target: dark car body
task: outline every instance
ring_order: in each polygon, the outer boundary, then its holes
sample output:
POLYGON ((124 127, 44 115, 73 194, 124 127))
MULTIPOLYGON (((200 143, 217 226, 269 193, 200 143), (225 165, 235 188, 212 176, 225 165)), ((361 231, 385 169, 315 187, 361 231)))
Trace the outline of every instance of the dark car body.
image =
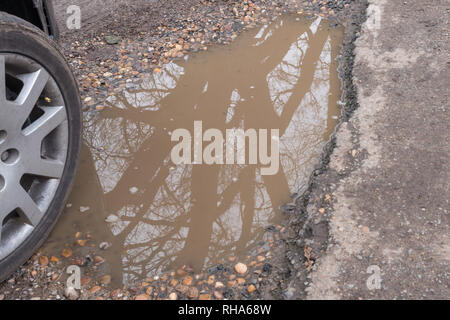
POLYGON ((0 0, 0 10, 23 19, 39 28, 55 40, 58 38, 59 34, 54 14, 53 5, 51 0, 0 0))

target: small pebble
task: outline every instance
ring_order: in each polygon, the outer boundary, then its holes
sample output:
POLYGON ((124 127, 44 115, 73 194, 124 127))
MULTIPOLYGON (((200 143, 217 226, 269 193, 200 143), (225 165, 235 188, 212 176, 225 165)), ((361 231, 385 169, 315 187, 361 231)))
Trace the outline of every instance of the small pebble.
POLYGON ((190 287, 188 290, 187 294, 188 298, 192 299, 196 299, 198 297, 199 293, 197 288, 195 287, 190 287))
POLYGON ((246 273, 248 269, 248 268, 245 264, 241 263, 237 263, 234 268, 234 269, 237 273, 242 275, 246 273))
POLYGON ((177 293, 173 292, 170 294, 169 295, 169 300, 177 300, 178 296, 177 297, 177 293))
POLYGON ((224 298, 223 294, 219 291, 214 291, 214 293, 213 293, 215 298, 219 300, 222 300, 224 298))

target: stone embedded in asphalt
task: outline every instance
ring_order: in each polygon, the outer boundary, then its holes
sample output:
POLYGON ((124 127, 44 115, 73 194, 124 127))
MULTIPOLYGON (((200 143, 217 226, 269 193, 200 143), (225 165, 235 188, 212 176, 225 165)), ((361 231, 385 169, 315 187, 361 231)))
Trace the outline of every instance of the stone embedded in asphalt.
POLYGON ((248 268, 245 264, 241 263, 237 263, 234 268, 234 269, 238 274, 242 274, 241 275, 246 273, 248 269, 248 268))
POLYGON ((213 284, 215 280, 215 276, 214 275, 210 275, 208 278, 207 283, 209 285, 213 284))
POLYGON ((174 287, 178 285, 178 281, 177 279, 173 279, 169 282, 169 286, 174 287))
POLYGON ((43 266, 47 266, 49 262, 49 260, 47 256, 40 256, 39 261, 40 265, 43 266))
POLYGON ((120 41, 120 37, 112 35, 107 35, 106 37, 105 35, 105 40, 107 44, 112 45, 116 44, 120 41))
POLYGON ((65 258, 70 258, 68 257, 72 256, 72 250, 68 248, 64 248, 62 251, 62 256, 65 258))
POLYGON ((104 285, 108 285, 111 281, 111 277, 110 275, 106 275, 102 277, 99 282, 104 285))
POLYGON ((169 294, 169 300, 177 300, 178 296, 177 293, 173 292, 169 294))
POLYGON ((84 286, 90 283, 92 279, 90 277, 86 276, 86 277, 81 278, 81 285, 84 286))
POLYGON ((149 300, 149 296, 145 294, 139 294, 141 295, 137 295, 135 298, 135 300, 149 300))
POLYGON ((86 245, 87 241, 88 240, 83 239, 79 239, 76 241, 79 246, 84 247, 86 245))
POLYGON ((215 298, 219 300, 222 300, 224 298, 223 294, 219 291, 214 291, 214 293, 213 293, 215 298))
POLYGON ((200 294, 199 299, 200 300, 211 300, 211 298, 210 294, 204 293, 206 294, 200 294))
POLYGON ((198 297, 199 293, 198 289, 196 287, 193 287, 189 288, 189 289, 187 293, 188 298, 192 299, 196 299, 198 297))
POLYGON ((93 294, 96 293, 101 290, 101 287, 99 286, 96 286, 92 287, 89 291, 89 293, 93 294))
POLYGON ((95 256, 94 259, 94 263, 99 264, 103 263, 105 260, 103 257, 99 256, 95 256))
POLYGON ((193 278, 191 276, 187 276, 183 279, 182 283, 183 281, 183 285, 189 286, 192 285, 193 281, 193 278))

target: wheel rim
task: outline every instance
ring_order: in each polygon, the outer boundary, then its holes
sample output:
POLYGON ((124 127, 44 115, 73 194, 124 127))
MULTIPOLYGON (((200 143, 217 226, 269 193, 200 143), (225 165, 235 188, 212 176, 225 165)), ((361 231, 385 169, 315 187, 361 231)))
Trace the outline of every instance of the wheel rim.
POLYGON ((20 246, 40 223, 51 205, 62 178, 67 156, 69 130, 65 105, 63 96, 57 84, 42 65, 27 57, 18 54, 0 53, 0 260, 4 259, 20 246))

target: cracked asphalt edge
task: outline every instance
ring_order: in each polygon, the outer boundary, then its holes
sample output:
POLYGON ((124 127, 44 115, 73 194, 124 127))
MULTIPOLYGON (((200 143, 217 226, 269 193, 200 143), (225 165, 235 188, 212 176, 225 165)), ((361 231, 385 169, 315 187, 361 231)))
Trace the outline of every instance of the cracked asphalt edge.
MULTIPOLYGON (((399 5, 383 0, 370 0, 367 10, 367 19, 355 44, 355 59, 353 79, 359 105, 349 120, 340 125, 336 135, 336 145, 330 158, 329 169, 316 181, 307 206, 308 222, 303 229, 304 245, 311 246, 314 254, 319 256, 305 282, 306 299, 446 299, 450 297, 449 280, 450 240, 448 191, 449 187, 449 113, 448 108, 449 94, 448 1, 406 1, 399 5), (316 241, 321 229, 329 229, 328 241, 316 241), (371 286, 374 267, 379 269, 378 284, 371 286), (309 230, 311 240, 304 233, 309 230)), ((294 278, 287 289, 298 287, 298 279, 294 278)), ((292 298, 303 297, 294 292, 292 298)))
POLYGON ((341 97, 339 103, 341 107, 341 113, 340 120, 329 140, 324 147, 320 160, 310 177, 307 188, 302 194, 293 194, 292 196, 295 207, 283 222, 283 229, 286 230, 280 240, 276 242, 276 249, 273 257, 270 261, 275 271, 272 275, 272 282, 264 288, 261 296, 267 299, 286 299, 290 300, 306 298, 306 289, 309 284, 308 274, 318 256, 325 252, 328 242, 328 226, 327 215, 315 215, 314 212, 325 210, 324 207, 331 205, 329 195, 333 186, 330 181, 337 179, 329 177, 332 172, 329 168, 330 157, 336 146, 336 135, 341 125, 346 123, 358 106, 353 78, 354 52, 355 42, 360 33, 361 26, 366 18, 367 1, 353 2, 346 12, 339 12, 337 21, 344 26, 344 38, 340 52, 336 59, 338 63, 338 72, 341 84, 341 97))

